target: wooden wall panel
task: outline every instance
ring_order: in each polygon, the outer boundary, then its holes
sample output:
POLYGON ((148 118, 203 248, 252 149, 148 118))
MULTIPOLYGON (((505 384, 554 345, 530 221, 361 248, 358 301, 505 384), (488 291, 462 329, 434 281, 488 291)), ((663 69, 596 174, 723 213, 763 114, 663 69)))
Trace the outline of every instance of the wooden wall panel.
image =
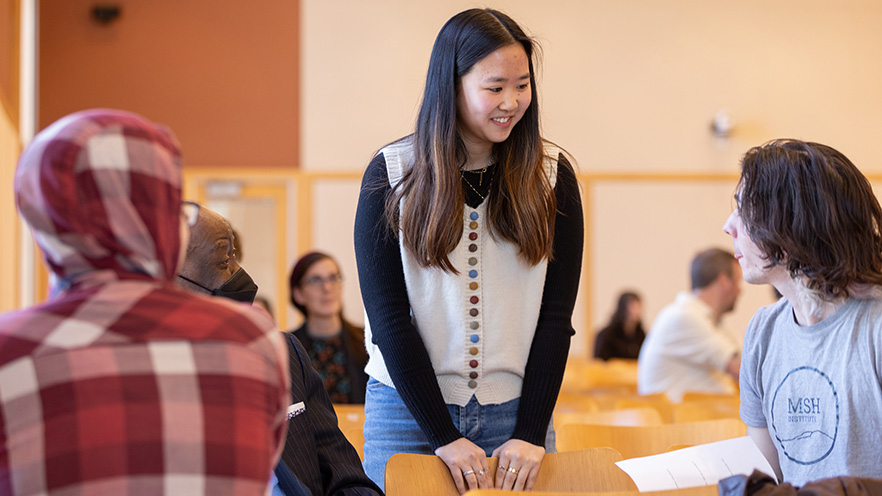
POLYGON ((267 0, 255 3, 230 0, 150 0, 118 0, 110 3, 120 6, 121 16, 106 25, 92 19, 93 0, 47 0, 40 2, 39 128, 73 111, 95 107, 110 107, 134 111, 172 128, 182 143, 186 165, 221 167, 246 166, 297 167, 299 154, 299 0, 267 0))
POLYGON ((20 21, 20 0, 0 0, 0 53, 2 57, 0 61, 0 109, 6 113, 10 122, 18 129, 19 101, 20 21))

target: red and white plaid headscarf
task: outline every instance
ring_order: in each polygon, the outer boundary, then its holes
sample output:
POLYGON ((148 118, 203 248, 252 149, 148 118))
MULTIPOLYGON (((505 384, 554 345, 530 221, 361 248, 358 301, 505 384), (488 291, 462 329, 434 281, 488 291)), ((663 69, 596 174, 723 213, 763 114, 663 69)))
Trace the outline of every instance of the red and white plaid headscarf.
POLYGON ((263 495, 282 447, 289 394, 287 349, 277 328, 266 314, 223 298, 212 298, 185 292, 173 283, 181 242, 181 164, 179 148, 169 131, 133 114, 109 110, 91 110, 70 115, 41 132, 23 154, 16 178, 16 199, 63 291, 36 307, 0 315, 0 495, 62 495, 111 494, 115 496, 160 495, 263 495))
POLYGON ((119 278, 123 273, 141 273, 160 279, 171 280, 175 275, 180 243, 181 155, 178 143, 170 131, 135 114, 113 110, 88 110, 69 115, 40 132, 21 156, 15 180, 16 200, 21 214, 30 225, 49 266, 59 280, 71 285, 95 270, 113 270, 119 278))

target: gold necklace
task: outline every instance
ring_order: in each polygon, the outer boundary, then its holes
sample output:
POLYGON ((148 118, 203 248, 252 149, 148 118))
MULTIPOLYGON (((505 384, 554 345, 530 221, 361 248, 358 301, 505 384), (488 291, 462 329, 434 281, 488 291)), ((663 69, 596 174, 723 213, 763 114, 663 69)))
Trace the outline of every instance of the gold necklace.
POLYGON ((461 172, 461 176, 462 178, 472 191, 476 193, 481 199, 483 201, 485 198, 481 193, 476 190, 469 181, 465 177, 462 173, 462 170, 461 172))
POLYGON ((486 172, 489 165, 492 165, 488 163, 489 164, 480 169, 472 170, 461 170, 461 174, 467 172, 469 173, 480 174, 479 179, 479 186, 483 185, 482 184, 483 176, 484 172, 486 172))
MULTIPOLYGON (((479 180, 479 186, 482 186, 483 175, 487 170, 489 166, 493 165, 496 162, 492 156, 484 167, 480 169, 471 170, 465 169, 467 170, 460 169, 461 175, 465 172, 474 173, 480 173, 479 180)), ((464 178, 464 174, 462 177, 464 178)))
MULTIPOLYGON (((483 185, 482 184, 483 173, 486 172, 489 166, 493 165, 494 162, 492 158, 485 167, 481 169, 477 170, 465 170, 467 171, 460 170, 461 177, 472 191, 479 196, 482 201, 485 199, 485 196, 480 193, 471 183, 465 176, 464 172, 476 173, 480 173, 479 180, 479 186, 483 185)), ((492 177, 491 175, 490 181, 492 181, 492 177)))

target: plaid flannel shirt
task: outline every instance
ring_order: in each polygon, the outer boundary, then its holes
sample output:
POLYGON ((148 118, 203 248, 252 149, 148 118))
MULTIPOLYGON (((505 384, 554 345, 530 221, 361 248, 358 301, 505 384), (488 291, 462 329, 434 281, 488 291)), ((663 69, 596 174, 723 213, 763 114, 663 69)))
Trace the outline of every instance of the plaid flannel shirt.
POLYGON ((173 286, 180 248, 180 151, 170 132, 133 114, 105 110, 80 112, 64 118, 40 133, 22 155, 16 177, 16 200, 55 277, 52 300, 29 309, 0 316, 0 495, 263 495, 282 446, 288 397, 287 349, 268 316, 238 303, 186 293, 173 286))

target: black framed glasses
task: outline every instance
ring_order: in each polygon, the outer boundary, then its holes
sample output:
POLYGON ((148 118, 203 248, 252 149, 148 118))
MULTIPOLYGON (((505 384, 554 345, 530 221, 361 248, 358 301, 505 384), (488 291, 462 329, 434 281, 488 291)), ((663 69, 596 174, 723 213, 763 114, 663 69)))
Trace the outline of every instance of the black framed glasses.
POLYGON ((339 274, 332 274, 327 277, 315 276, 307 278, 302 281, 302 285, 307 286, 318 288, 324 287, 326 283, 332 286, 336 286, 342 283, 343 277, 339 274))

